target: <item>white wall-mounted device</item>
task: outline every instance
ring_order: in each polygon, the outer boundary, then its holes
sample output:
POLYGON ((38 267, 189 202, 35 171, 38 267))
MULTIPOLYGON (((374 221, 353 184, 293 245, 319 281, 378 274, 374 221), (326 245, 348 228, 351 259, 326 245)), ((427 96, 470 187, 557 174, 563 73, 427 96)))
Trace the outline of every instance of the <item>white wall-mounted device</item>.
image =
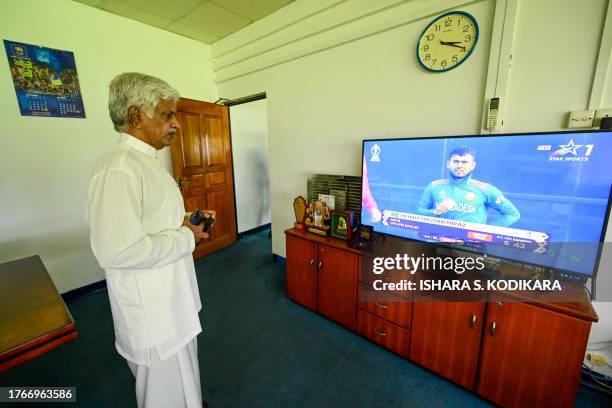
POLYGON ((500 98, 495 97, 490 99, 488 105, 487 109, 487 113, 486 130, 495 130, 500 128, 502 123, 500 111, 500 98))

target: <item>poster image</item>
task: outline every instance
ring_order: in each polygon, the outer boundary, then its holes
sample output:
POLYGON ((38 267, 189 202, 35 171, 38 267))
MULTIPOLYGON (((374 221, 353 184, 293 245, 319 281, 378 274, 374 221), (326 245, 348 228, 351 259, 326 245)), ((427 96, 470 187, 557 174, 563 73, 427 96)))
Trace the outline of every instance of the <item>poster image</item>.
POLYGON ((45 116, 52 117, 85 118, 85 114, 73 52, 71 52, 4 40, 5 48, 20 110, 22 116, 45 116))

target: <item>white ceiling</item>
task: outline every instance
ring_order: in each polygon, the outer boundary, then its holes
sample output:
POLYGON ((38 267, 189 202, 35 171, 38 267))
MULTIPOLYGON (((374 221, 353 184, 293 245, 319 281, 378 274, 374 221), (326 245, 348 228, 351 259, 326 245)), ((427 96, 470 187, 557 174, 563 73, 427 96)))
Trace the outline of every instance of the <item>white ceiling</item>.
POLYGON ((73 0, 84 4, 157 27, 210 44, 283 7, 295 0, 73 0))

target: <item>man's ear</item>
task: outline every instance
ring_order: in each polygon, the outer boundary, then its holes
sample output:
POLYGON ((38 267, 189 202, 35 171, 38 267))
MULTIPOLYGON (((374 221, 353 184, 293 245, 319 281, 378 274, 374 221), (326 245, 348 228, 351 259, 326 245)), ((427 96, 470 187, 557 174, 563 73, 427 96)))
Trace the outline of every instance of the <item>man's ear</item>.
POLYGON ((141 112, 139 108, 135 106, 130 106, 128 110, 128 117, 129 125, 134 128, 141 128, 142 124, 142 119, 141 112))

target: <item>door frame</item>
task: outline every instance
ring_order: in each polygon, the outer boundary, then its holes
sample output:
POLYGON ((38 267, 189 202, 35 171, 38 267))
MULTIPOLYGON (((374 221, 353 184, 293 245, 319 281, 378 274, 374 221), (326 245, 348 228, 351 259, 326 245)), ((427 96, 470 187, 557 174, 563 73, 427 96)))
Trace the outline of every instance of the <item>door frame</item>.
POLYGON ((237 215, 238 209, 237 205, 236 184, 236 178, 233 143, 233 138, 231 124, 231 107, 268 98, 266 92, 263 92, 255 94, 231 100, 221 97, 213 103, 228 106, 228 119, 230 138, 230 147, 232 159, 232 174, 234 175, 233 179, 234 211, 236 235, 239 239, 241 235, 238 230, 238 222, 237 215))

